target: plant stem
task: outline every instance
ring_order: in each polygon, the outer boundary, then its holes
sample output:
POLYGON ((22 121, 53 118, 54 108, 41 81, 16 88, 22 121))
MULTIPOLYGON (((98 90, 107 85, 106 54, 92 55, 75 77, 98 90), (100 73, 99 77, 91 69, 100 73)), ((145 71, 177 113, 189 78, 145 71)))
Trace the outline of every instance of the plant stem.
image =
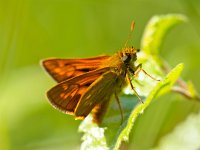
POLYGON ((182 95, 191 100, 194 99, 195 99, 200 102, 200 98, 199 95, 192 96, 191 93, 188 92, 188 90, 180 86, 173 86, 172 89, 173 92, 176 92, 182 95))

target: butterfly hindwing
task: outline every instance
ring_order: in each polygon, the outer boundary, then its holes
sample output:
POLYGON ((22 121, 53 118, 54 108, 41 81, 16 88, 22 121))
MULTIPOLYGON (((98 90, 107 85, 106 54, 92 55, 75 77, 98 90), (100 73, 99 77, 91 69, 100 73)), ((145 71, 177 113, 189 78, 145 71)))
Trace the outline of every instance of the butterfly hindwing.
POLYGON ((92 110, 92 114, 93 122, 98 123, 96 124, 100 124, 102 122, 104 115, 105 117, 106 111, 110 102, 111 97, 110 97, 111 95, 106 96, 108 97, 104 97, 103 103, 102 101, 100 104, 95 105, 95 106, 92 110))

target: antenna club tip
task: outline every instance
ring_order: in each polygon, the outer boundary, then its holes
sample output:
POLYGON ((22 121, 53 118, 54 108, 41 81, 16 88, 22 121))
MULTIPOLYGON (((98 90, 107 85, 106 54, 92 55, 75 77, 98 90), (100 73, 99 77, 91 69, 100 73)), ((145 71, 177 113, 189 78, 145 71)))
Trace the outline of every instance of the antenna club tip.
POLYGON ((131 24, 131 32, 133 30, 135 25, 135 21, 133 20, 131 24))

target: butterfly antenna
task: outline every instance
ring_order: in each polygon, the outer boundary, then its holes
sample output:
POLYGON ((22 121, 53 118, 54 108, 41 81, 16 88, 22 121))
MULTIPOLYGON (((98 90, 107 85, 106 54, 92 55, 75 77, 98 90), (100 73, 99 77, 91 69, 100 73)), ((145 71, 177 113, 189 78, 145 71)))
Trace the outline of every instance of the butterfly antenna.
POLYGON ((135 23, 133 20, 131 24, 131 29, 127 39, 125 43, 124 47, 127 47, 127 45, 132 36, 132 33, 134 29, 135 23))

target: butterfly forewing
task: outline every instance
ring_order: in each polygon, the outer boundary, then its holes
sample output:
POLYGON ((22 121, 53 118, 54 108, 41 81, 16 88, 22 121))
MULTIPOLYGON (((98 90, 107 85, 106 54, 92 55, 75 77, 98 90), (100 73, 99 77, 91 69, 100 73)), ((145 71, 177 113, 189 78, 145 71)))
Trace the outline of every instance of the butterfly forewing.
POLYGON ((80 98, 87 90, 90 85, 101 76, 101 75, 109 70, 109 68, 103 68, 93 71, 91 71, 82 75, 69 79, 60 83, 48 91, 47 94, 49 100, 52 105, 56 108, 60 110, 65 113, 70 114, 74 114, 74 109, 76 108, 78 101, 79 103, 80 98))
POLYGON ((61 82, 68 79, 81 75, 85 73, 96 69, 99 68, 102 63, 103 62, 109 58, 109 56, 99 56, 99 57, 80 59, 50 59, 44 60, 43 59, 42 64, 47 72, 58 82, 61 82))

